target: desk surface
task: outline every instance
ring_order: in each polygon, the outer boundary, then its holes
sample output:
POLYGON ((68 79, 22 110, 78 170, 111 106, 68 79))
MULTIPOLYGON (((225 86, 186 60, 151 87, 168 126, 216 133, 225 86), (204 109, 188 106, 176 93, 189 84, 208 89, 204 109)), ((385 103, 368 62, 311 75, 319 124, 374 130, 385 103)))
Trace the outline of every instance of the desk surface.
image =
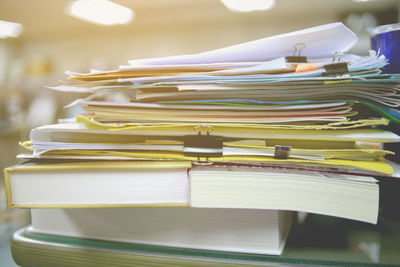
POLYGON ((113 266, 124 266, 127 262, 131 266, 145 266, 157 262, 157 266, 172 266, 176 265, 193 266, 202 266, 211 262, 211 266, 244 266, 240 264, 251 266, 264 265, 272 266, 309 265, 351 266, 382 265, 400 264, 400 222, 386 219, 381 219, 378 224, 374 225, 324 216, 309 215, 304 224, 295 224, 288 239, 284 253, 280 256, 232 253, 183 249, 91 240, 40 235, 21 230, 15 234, 11 244, 13 255, 19 265, 34 264, 38 266, 51 266, 56 263, 62 262, 64 266, 95 266, 107 266, 111 261, 113 266))

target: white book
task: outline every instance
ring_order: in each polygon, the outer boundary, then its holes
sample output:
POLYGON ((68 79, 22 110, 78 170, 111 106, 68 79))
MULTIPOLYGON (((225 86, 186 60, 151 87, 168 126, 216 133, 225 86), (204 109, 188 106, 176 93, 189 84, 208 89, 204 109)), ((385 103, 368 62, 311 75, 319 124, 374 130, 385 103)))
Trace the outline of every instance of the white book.
POLYGON ((30 230, 37 233, 80 238, 154 245, 186 248, 277 255, 281 254, 292 222, 292 212, 272 210, 224 209, 176 208, 133 208, 93 209, 31 209, 32 225, 30 230))

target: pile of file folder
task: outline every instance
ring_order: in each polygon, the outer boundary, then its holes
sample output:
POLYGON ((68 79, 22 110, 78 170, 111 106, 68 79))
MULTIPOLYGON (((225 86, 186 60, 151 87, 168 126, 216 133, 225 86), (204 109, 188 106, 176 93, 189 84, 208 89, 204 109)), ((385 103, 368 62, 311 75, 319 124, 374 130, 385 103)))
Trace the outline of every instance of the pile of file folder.
MULTIPOLYGON (((370 51, 368 57, 347 53, 357 41, 356 35, 341 23, 329 24, 191 55, 133 60, 116 70, 108 71, 92 70, 88 73, 65 72, 69 78, 50 88, 58 91, 86 93, 88 97, 74 101, 68 106, 80 106, 83 112, 72 119, 65 119, 56 124, 37 127, 31 131, 30 140, 20 143, 32 152, 18 157, 35 161, 99 161, 110 162, 129 161, 133 164, 140 162, 164 162, 189 161, 194 169, 227 168, 249 168, 287 171, 289 176, 293 173, 319 173, 334 178, 342 177, 365 184, 378 182, 371 177, 392 177, 397 175, 394 164, 386 159, 397 151, 383 150, 383 144, 399 142, 400 138, 395 131, 400 123, 400 76, 396 74, 383 74, 381 70, 387 64, 387 59, 376 51, 370 51)), ((344 217, 377 223, 379 198, 376 196, 367 217, 344 217)), ((312 212, 312 208, 303 210, 292 205, 291 210, 312 212)), ((240 204, 227 204, 224 208, 240 208, 240 204)), ((283 205, 276 205, 276 209, 289 209, 283 205)), ((327 211, 327 215, 341 216, 327 211)))

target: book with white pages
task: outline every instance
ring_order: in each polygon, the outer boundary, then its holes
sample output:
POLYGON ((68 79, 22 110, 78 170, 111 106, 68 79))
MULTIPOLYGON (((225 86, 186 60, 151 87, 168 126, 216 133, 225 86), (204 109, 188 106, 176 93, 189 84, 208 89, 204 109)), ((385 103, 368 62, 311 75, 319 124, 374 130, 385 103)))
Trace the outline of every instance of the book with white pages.
POLYGON ((282 253, 292 223, 293 213, 287 211, 267 210, 231 209, 211 209, 171 208, 166 207, 162 208, 127 208, 99 209, 31 209, 32 224, 29 230, 33 233, 87 239, 159 246, 234 252, 278 255, 282 253))

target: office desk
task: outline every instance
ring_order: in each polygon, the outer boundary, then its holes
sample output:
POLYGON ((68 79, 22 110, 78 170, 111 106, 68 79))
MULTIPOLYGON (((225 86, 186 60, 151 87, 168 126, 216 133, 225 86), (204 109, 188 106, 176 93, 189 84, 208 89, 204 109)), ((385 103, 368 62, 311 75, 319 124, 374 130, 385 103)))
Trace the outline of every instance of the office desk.
POLYGON ((374 225, 324 216, 314 215, 309 215, 304 224, 294 224, 284 252, 281 256, 232 253, 198 250, 173 248, 112 242, 107 242, 50 236, 31 233, 23 230, 18 231, 11 242, 12 251, 16 263, 22 266, 174 266, 257 266, 261 265, 272 266, 318 265, 337 266, 346 266, 387 265, 400 264, 400 222, 382 218, 377 225, 374 225))

